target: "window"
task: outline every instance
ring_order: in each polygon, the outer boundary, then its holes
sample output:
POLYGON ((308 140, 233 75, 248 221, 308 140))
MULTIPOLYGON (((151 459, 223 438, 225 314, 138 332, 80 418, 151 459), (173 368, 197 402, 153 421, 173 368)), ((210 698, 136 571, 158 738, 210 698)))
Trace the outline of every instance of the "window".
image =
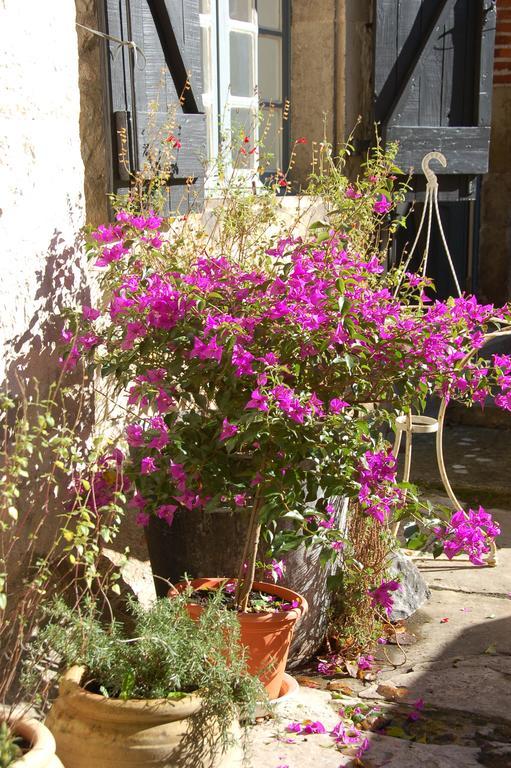
POLYGON ((207 121, 208 141, 208 154, 211 159, 217 158, 221 145, 221 130, 231 139, 232 162, 252 173, 257 169, 258 153, 250 152, 255 138, 260 139, 264 147, 264 152, 272 155, 263 171, 264 176, 286 166, 288 141, 287 111, 288 83, 287 31, 289 20, 289 0, 201 0, 200 15, 204 93, 203 103, 207 121), (242 134, 248 137, 247 150, 236 138, 242 134), (257 113, 262 111, 262 122, 258 125, 257 113))

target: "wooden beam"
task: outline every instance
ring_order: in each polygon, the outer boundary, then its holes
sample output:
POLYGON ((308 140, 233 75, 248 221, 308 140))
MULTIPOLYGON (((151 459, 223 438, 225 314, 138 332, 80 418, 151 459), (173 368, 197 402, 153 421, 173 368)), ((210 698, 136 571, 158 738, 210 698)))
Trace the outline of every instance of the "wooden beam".
POLYGON ((177 93, 181 100, 183 112, 191 114, 200 113, 194 94, 189 84, 189 77, 180 47, 170 19, 165 0, 146 0, 151 11, 162 47, 166 63, 173 80, 177 93))
POLYGON ((423 156, 429 151, 440 151, 446 156, 448 163, 445 169, 435 166, 435 173, 477 175, 486 173, 488 169, 488 157, 490 137, 490 127, 433 127, 397 126, 388 126, 384 134, 385 141, 396 141, 400 144, 396 162, 405 173, 412 167, 416 173, 420 173, 420 164, 423 156))

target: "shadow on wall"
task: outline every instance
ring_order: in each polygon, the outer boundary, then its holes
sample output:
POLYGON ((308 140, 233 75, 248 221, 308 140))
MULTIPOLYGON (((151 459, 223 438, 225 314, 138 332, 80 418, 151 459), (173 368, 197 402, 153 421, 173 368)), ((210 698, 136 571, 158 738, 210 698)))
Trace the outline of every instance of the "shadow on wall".
MULTIPOLYGON (((88 383, 80 366, 74 371, 64 374, 59 359, 60 355, 61 333, 64 323, 62 312, 65 308, 90 304, 90 292, 85 271, 79 235, 71 245, 59 231, 54 231, 42 267, 36 274, 36 290, 33 295, 20 298, 12 310, 28 317, 24 331, 5 342, 3 389, 10 392, 20 403, 31 398, 46 399, 52 391, 53 385, 60 380, 64 386, 73 388, 55 409, 56 422, 55 433, 63 426, 72 428, 82 443, 91 435, 94 419, 94 396, 92 386, 88 383)), ((37 551, 44 552, 52 540, 57 526, 61 524, 59 514, 67 498, 67 483, 49 504, 37 499, 37 490, 45 485, 44 476, 51 468, 51 458, 43 456, 42 463, 35 452, 30 458, 28 469, 30 477, 22 485, 20 502, 29 515, 31 531, 37 531, 37 551), (44 528, 40 528, 41 516, 45 518, 44 528)))
MULTIPOLYGON (((60 316, 66 307, 72 307, 90 303, 90 290, 83 267, 79 238, 71 245, 67 244, 60 232, 55 231, 48 247, 44 269, 36 273, 38 288, 31 301, 33 312, 23 333, 9 340, 6 345, 6 370, 4 382, 8 389, 18 391, 20 381, 27 385, 32 381, 37 381, 41 388, 41 393, 46 393, 53 382, 59 379, 63 369, 59 363, 59 346, 62 342, 61 333, 64 323, 60 316)), ((76 376, 70 375, 69 382, 76 381, 76 376)))

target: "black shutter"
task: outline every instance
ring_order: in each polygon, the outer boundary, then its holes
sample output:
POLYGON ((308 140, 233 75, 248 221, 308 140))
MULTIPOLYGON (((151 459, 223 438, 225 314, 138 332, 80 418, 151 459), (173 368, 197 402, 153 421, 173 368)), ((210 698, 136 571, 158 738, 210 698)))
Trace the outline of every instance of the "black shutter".
POLYGON ((199 0, 105 0, 106 25, 108 34, 137 45, 139 52, 132 46, 119 46, 114 42, 109 42, 110 95, 112 119, 113 171, 113 186, 118 193, 127 190, 129 174, 141 169, 151 136, 150 122, 162 127, 168 120, 169 113, 175 112, 176 117, 172 132, 182 145, 176 152, 176 160, 169 188, 169 208, 186 210, 201 191, 204 173, 203 166, 206 150, 206 129, 205 116, 202 111, 201 48, 199 20, 199 0), (119 131, 123 127, 127 132, 127 158, 119 157, 119 131), (159 104, 155 117, 151 117, 151 107, 158 100, 159 104))
POLYGON ((422 158, 428 151, 439 150, 447 156, 448 166, 445 171, 435 167, 435 171, 452 175, 479 175, 487 172, 491 117, 491 102, 493 55, 496 16, 495 3, 490 0, 375 0, 374 112, 385 139, 400 141, 398 162, 405 170, 412 166, 419 172, 422 158))

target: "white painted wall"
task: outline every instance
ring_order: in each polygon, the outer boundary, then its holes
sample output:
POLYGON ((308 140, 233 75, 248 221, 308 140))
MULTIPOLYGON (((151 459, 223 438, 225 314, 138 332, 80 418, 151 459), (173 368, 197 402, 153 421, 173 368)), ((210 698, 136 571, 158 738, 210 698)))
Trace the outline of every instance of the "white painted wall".
POLYGON ((87 290, 82 257, 75 244, 80 227, 84 225, 84 170, 81 156, 79 127, 80 99, 78 84, 78 53, 74 0, 0 0, 0 364, 0 383, 4 381, 9 366, 9 359, 18 360, 19 367, 45 381, 55 369, 55 360, 49 359, 49 348, 56 335, 50 326, 52 318, 62 304, 71 301, 76 294, 87 290))

